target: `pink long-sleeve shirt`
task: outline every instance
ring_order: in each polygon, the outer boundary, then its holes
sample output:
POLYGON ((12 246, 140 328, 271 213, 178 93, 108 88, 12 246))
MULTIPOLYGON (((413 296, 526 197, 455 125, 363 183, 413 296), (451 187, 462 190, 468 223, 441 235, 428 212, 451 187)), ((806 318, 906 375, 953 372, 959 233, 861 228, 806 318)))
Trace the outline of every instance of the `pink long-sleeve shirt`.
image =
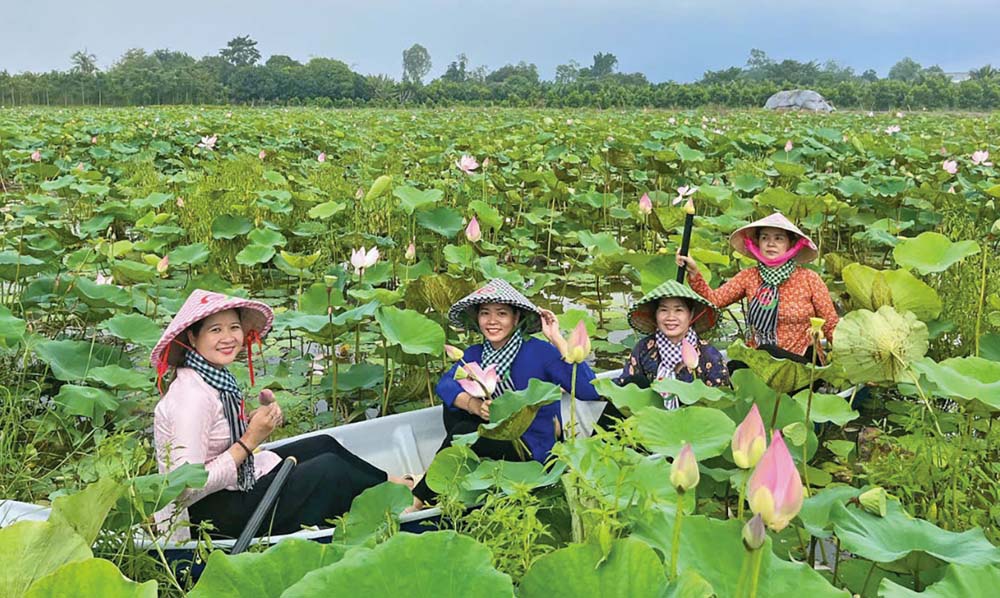
MULTIPOLYGON (((177 369, 176 377, 155 408, 154 425, 154 441, 159 472, 166 473, 185 463, 203 463, 208 473, 208 478, 203 488, 185 490, 176 501, 179 506, 186 507, 217 490, 237 490, 237 465, 228 452, 233 444, 218 391, 210 386, 193 369, 181 367, 177 369)), ((264 450, 254 453, 255 478, 259 479, 271 471, 281 460, 276 453, 264 450)), ((156 521, 165 521, 174 512, 172 506, 157 513, 156 521)))

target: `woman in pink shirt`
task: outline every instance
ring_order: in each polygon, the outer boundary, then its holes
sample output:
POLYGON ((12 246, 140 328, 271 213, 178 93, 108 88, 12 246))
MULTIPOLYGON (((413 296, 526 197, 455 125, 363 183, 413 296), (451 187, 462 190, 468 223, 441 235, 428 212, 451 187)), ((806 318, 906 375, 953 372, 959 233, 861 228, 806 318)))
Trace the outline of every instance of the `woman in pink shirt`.
MULTIPOLYGON (((218 535, 234 537, 240 533, 277 473, 276 465, 286 456, 296 456, 298 463, 286 482, 271 518, 270 532, 274 534, 296 532, 302 525, 319 525, 348 511, 354 496, 389 479, 386 473, 351 453, 329 435, 321 434, 270 450, 257 450, 282 421, 281 409, 268 389, 260 394, 261 407, 246 413, 244 399, 233 375, 226 369, 246 346, 253 386, 252 344, 268 333, 274 318, 271 309, 263 303, 195 289, 170 324, 150 355, 158 374, 158 387, 170 366, 176 367, 176 375, 155 409, 154 438, 160 473, 166 473, 185 463, 203 463, 209 477, 203 488, 185 491, 176 502, 187 509, 192 525, 209 519, 218 535)), ((159 513, 158 520, 170 514, 159 513)))

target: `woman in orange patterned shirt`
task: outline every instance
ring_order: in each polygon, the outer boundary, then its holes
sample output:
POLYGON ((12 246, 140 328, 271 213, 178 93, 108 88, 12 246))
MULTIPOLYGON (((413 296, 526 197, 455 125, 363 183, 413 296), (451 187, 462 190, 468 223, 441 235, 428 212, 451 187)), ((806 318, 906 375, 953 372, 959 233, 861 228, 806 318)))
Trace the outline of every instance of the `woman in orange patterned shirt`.
POLYGON ((745 269, 717 289, 712 289, 702 276, 695 261, 687 256, 677 255, 677 265, 687 269, 691 288, 721 309, 744 298, 749 301, 746 311, 748 345, 764 349, 777 356, 796 358, 801 361, 811 360, 810 317, 824 318, 823 332, 828 342, 832 343, 833 331, 839 319, 826 286, 818 274, 799 265, 814 260, 818 255, 816 244, 782 214, 775 213, 739 229, 730 236, 730 243, 735 251, 759 261, 757 266, 745 269))

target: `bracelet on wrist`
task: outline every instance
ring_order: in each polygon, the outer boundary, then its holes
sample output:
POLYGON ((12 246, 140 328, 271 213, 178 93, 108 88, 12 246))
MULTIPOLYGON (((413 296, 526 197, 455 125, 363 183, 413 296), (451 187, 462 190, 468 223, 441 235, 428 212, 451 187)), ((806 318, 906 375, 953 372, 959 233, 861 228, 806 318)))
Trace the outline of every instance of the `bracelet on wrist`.
POLYGON ((252 457, 253 453, 249 448, 241 439, 237 439, 236 442, 246 453, 248 457, 252 457))

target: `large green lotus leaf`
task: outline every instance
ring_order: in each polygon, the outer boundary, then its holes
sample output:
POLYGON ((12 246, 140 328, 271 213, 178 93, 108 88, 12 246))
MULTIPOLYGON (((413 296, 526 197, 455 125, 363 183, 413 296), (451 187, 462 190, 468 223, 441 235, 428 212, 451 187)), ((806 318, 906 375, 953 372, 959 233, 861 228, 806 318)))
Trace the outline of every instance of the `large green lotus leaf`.
POLYGON ((12 348, 21 342, 26 331, 26 322, 14 316, 10 310, 4 306, 0 305, 0 348, 12 348))
POLYGON ((928 357, 913 363, 914 369, 924 375, 935 385, 937 394, 953 398, 978 401, 993 411, 1000 411, 1000 363, 978 357, 949 358, 937 364, 928 357))
POLYGON ((514 441, 523 435, 534 419, 539 409, 543 406, 561 400, 562 389, 556 385, 536 379, 531 379, 527 388, 523 390, 505 392, 492 403, 490 409, 490 422, 479 425, 478 434, 485 438, 514 441))
POLYGON ((87 377, 87 381, 95 381, 114 389, 137 390, 147 390, 152 391, 154 384, 153 377, 149 371, 137 370, 133 368, 123 368, 117 365, 109 365, 90 369, 87 377))
MULTIPOLYGON (((780 187, 771 187, 754 198, 758 205, 779 211, 794 221, 802 220, 812 213, 823 211, 823 203, 816 201, 816 197, 799 195, 780 187)), ((768 209, 767 213, 772 212, 768 209)))
POLYGON ((149 282, 159 275, 153 266, 131 260, 115 260, 111 265, 111 271, 115 281, 123 284, 149 282))
POLYGON ((514 596, 511 578, 493 568, 491 552, 487 548, 470 537, 448 530, 418 534, 399 533, 371 550, 356 550, 349 553, 339 562, 309 573, 283 594, 281 598, 311 598, 317 596, 422 596, 440 598, 510 598, 514 596))
POLYGON ((628 416, 646 407, 663 407, 663 398, 655 391, 650 388, 643 388, 631 383, 624 386, 618 386, 611 378, 601 378, 591 382, 602 397, 607 397, 623 415, 628 416))
POLYGON ((461 213, 452 208, 443 206, 430 210, 426 210, 418 212, 416 218, 416 222, 422 227, 441 235, 447 239, 451 239, 463 228, 464 222, 461 213))
POLYGON ((860 264, 852 263, 842 269, 842 276, 847 290, 855 307, 874 310, 886 305, 892 306, 901 312, 911 311, 924 321, 930 321, 939 317, 942 309, 942 302, 936 291, 928 285, 914 276, 907 270, 890 270, 882 271, 860 264))
POLYGON ((852 383, 896 383, 914 381, 908 367, 924 356, 928 349, 928 328, 911 312, 900 313, 890 306, 882 306, 875 312, 864 309, 852 311, 841 319, 834 333, 834 349, 831 356, 852 383))
POLYGON ((702 460, 721 455, 730 443, 736 425, 723 411, 713 408, 693 406, 670 410, 648 408, 641 410, 633 416, 637 421, 638 426, 637 430, 638 436, 644 447, 651 451, 673 457, 677 455, 686 443, 690 443, 697 459, 702 460))
POLYGON ((35 582, 25 594, 25 598, 76 598, 84 594, 104 598, 157 598, 157 583, 154 579, 143 583, 135 582, 125 578, 115 564, 105 559, 91 558, 90 559, 69 563, 35 582))
POLYGON ((195 243, 178 247, 168 254, 170 266, 193 266, 202 264, 208 261, 210 254, 208 246, 204 243, 195 243))
POLYGON ((1000 569, 995 566, 984 566, 980 567, 956 565, 948 565, 942 579, 921 592, 914 591, 897 584, 888 579, 883 579, 879 587, 879 598, 962 598, 985 597, 995 595, 1000 587, 1000 569))
MULTIPOLYGON (((678 570, 682 572, 691 569, 695 570, 708 582, 719 596, 735 596, 743 561, 748 553, 742 544, 741 535, 743 523, 734 519, 722 520, 697 515, 684 517, 678 559, 678 570)), ((772 552, 772 539, 768 538, 760 550, 764 550, 760 571, 757 597, 808 596, 812 598, 849 598, 850 594, 833 586, 805 563, 794 563, 780 559, 772 552)), ((661 505, 648 510, 642 520, 635 524, 632 537, 641 539, 654 548, 666 559, 670 558, 675 512, 673 506, 661 505)))
POLYGON ((246 235, 251 229, 252 225, 251 221, 244 217, 227 214, 223 214, 215 218, 211 225, 212 237, 215 239, 232 239, 238 236, 246 235))
POLYGON ((480 463, 477 468, 463 479, 462 486, 470 491, 480 491, 495 487, 500 488, 505 494, 512 494, 519 489, 547 486, 555 483, 566 470, 566 464, 558 461, 548 472, 541 463, 531 460, 524 462, 487 460, 480 463))
MULTIPOLYGON (((810 371, 811 365, 804 364, 787 359, 776 358, 766 351, 748 348, 742 341, 738 340, 730 345, 727 350, 728 359, 743 361, 756 374, 778 393, 788 394, 810 385, 810 371)), ((820 378, 825 367, 817 366, 814 376, 820 378)))
POLYGON ((993 361, 1000 362, 1000 334, 992 333, 984 335, 980 338, 980 356, 986 359, 993 361))
POLYGON ((84 594, 104 598, 157 598, 157 581, 153 580, 142 583, 135 582, 125 578, 115 564, 105 559, 91 558, 84 560, 65 564, 54 572, 36 581, 25 594, 25 598, 76 598, 84 594))
POLYGON ((7 598, 21 598, 35 581, 53 572, 66 563, 93 558, 89 543, 67 527, 47 521, 21 521, 10 526, 0 529, 0 561, 4 564, 0 569, 0 596, 7 598))
POLYGON ((45 261, 29 255, 21 255, 16 251, 10 250, 0 251, 0 279, 11 281, 30 277, 49 268, 45 261))
POLYGON ((54 500, 49 520, 52 524, 63 525, 73 530, 87 543, 91 543, 95 541, 105 519, 123 491, 122 485, 108 477, 89 485, 82 491, 70 495, 60 496, 54 500))
POLYGON ((233 556, 228 555, 221 551, 214 551, 208 558, 205 569, 192 591, 187 594, 188 598, 277 598, 301 580, 307 573, 340 561, 350 547, 334 544, 323 544, 307 540, 294 538, 280 542, 263 552, 246 552, 233 556))
MULTIPOLYGON (((838 395, 813 392, 810 414, 810 420, 815 423, 831 422, 841 427, 860 416, 859 413, 852 409, 848 400, 838 395)), ((793 398, 805 412, 809 399, 809 391, 807 389, 796 394, 793 398)))
POLYGON ((657 393, 668 393, 677 396, 684 405, 691 405, 701 401, 716 402, 728 396, 722 389, 709 386, 699 379, 695 379, 690 383, 675 379, 664 379, 653 382, 652 389, 657 393))
POLYGON ((414 355, 441 355, 446 338, 444 331, 438 323, 414 310, 386 306, 379 308, 375 315, 376 320, 389 345, 397 345, 406 353, 414 355))
POLYGON ((56 378, 66 381, 78 381, 86 378, 89 369, 114 364, 124 367, 132 367, 126 358, 121 357, 118 350, 112 347, 98 343, 70 340, 50 340, 39 343, 35 348, 36 356, 50 366, 56 378))
POLYGON ((106 412, 116 410, 119 403, 116 395, 101 389, 71 384, 61 386, 59 392, 53 399, 69 415, 86 417, 102 424, 106 412))
POLYGON ((249 241, 253 244, 264 246, 284 246, 288 243, 285 236, 279 232, 270 228, 256 228, 248 234, 249 241))
POLYGON ((76 277, 71 282, 74 292, 83 302, 92 307, 102 308, 127 307, 131 305, 131 294, 126 290, 114 285, 98 284, 91 280, 83 277, 76 277))
POLYGON ((812 535, 819 538, 829 538, 833 532, 831 512, 835 504, 842 505, 861 494, 862 490, 854 487, 841 485, 824 488, 806 498, 800 511, 799 516, 806 530, 812 535))
POLYGON ((464 485, 465 479, 479 466, 480 460, 469 447, 456 444, 440 451, 435 456, 425 475, 427 486, 436 493, 440 495, 447 495, 458 499, 468 505, 474 504, 480 493, 468 490, 464 485))
POLYGON ((236 262, 245 266, 252 266, 258 264, 266 263, 274 257, 276 252, 273 246, 269 245, 261 245, 252 243, 248 245, 236 255, 236 262))
POLYGON ((350 545, 365 544, 369 539, 376 540, 376 535, 387 533, 389 521, 397 521, 403 510, 413 505, 413 496, 410 490, 404 486, 387 481, 365 490, 353 500, 349 511, 338 520, 334 533, 334 541, 350 545))
POLYGON ((944 530, 927 521, 913 518, 903 510, 898 501, 889 500, 885 517, 873 514, 855 505, 846 505, 838 502, 831 505, 831 519, 836 537, 840 538, 841 548, 864 558, 884 564, 889 564, 912 555, 917 562, 909 562, 902 570, 911 570, 916 566, 922 569, 936 566, 941 561, 957 564, 977 566, 1000 564, 1000 548, 993 546, 985 537, 981 529, 975 528, 959 533, 944 530))
POLYGON ((399 206, 409 215, 426 206, 435 204, 443 198, 444 192, 439 189, 430 189, 422 191, 413 187, 407 186, 396 186, 392 194, 400 200, 399 206))
POLYGON ((323 203, 318 204, 310 209, 307 214, 310 218, 314 219, 325 220, 339 213, 347 208, 347 204, 342 202, 332 201, 328 201, 323 203))
POLYGON ((980 245, 974 241, 965 241, 953 242, 944 235, 936 232, 927 231, 913 238, 902 240, 893 250, 893 256, 897 264, 903 267, 912 268, 922 274, 942 272, 955 263, 980 251, 980 245))
POLYGON ((522 598, 577 598, 583 596, 599 596, 603 598, 661 598, 667 584, 662 563, 654 550, 643 542, 629 537, 612 541, 608 554, 595 542, 567 546, 539 558, 522 578, 518 594, 522 598))
POLYGON ((137 522, 145 521, 154 513, 162 509, 177 498, 186 489, 195 489, 203 487, 209 476, 202 463, 185 463, 166 474, 150 474, 133 478, 129 481, 130 487, 119 499, 114 509, 107 517, 106 527, 113 530, 122 530, 130 528, 137 522))
POLYGON ((688 569, 678 574, 678 578, 669 585, 663 598, 712 598, 717 595, 710 583, 706 580, 696 571, 692 569, 688 569))
POLYGON ((158 341, 162 333, 161 327, 151 319, 141 314, 118 314, 113 317, 102 322, 98 327, 109 332, 113 335, 124 340, 134 343, 149 349, 153 348, 158 341))

